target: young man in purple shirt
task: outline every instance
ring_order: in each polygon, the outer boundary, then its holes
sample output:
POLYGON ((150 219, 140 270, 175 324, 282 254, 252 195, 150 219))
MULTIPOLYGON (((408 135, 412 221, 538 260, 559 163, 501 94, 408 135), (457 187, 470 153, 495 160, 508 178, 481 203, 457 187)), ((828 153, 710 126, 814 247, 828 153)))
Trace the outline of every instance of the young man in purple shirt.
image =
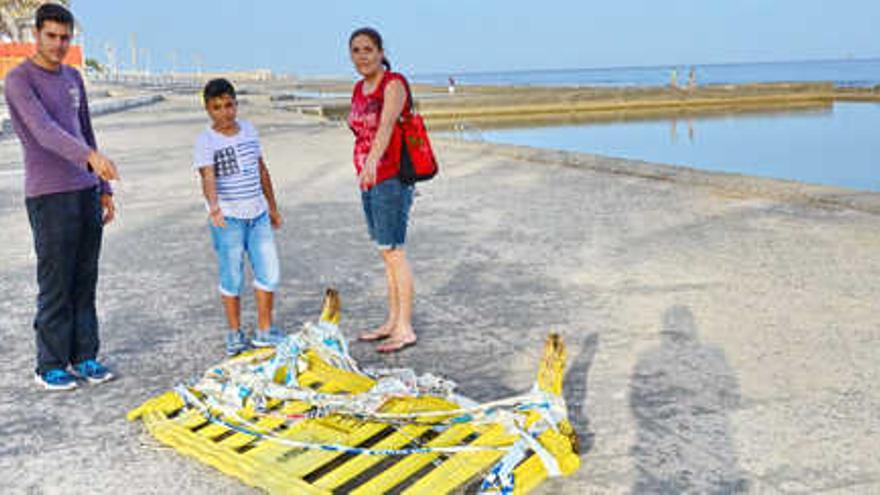
POLYGON ((37 356, 36 382, 48 390, 68 390, 77 387, 76 377, 98 384, 113 378, 112 374, 96 360, 99 344, 95 297, 103 225, 113 220, 115 209, 108 180, 119 179, 114 163, 98 151, 90 119, 83 81, 77 70, 61 64, 70 46, 74 25, 73 15, 61 5, 45 4, 36 11, 36 54, 8 73, 5 84, 5 97, 14 129, 22 144, 24 154, 26 205, 37 257, 37 278, 39 289, 35 321, 37 356))

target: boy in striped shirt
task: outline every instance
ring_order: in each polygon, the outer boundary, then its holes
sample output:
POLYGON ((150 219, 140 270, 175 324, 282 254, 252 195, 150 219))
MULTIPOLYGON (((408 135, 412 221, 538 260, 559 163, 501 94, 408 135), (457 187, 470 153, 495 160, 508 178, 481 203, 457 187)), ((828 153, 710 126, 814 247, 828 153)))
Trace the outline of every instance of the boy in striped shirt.
POLYGON ((193 166, 199 171, 209 216, 209 225, 214 248, 218 259, 220 280, 219 289, 229 328, 226 338, 226 351, 228 355, 235 355, 253 345, 260 346, 274 345, 284 338, 284 333, 272 324, 273 295, 279 282, 280 270, 273 229, 280 228, 282 221, 275 199, 270 175, 262 157, 261 147, 256 130, 249 122, 237 119, 237 104, 234 86, 226 79, 215 79, 208 82, 203 91, 204 104, 212 124, 200 134, 195 145, 193 166), (251 340, 241 329, 240 316, 240 294, 243 281, 244 257, 246 253, 252 268, 257 309, 257 328, 251 340))

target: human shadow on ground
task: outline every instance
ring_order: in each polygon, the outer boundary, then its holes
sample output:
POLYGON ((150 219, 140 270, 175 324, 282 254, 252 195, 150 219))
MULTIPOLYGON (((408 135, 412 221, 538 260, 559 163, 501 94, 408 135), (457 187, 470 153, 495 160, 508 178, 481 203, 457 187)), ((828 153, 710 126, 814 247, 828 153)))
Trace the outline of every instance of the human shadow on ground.
POLYGON ((700 342, 694 318, 689 308, 682 306, 672 306, 664 314, 659 346, 641 354, 631 378, 629 402, 638 428, 636 443, 631 450, 637 471, 632 493, 741 493, 748 491, 748 483, 737 461, 729 415, 739 404, 740 396, 735 375, 721 349, 700 342))

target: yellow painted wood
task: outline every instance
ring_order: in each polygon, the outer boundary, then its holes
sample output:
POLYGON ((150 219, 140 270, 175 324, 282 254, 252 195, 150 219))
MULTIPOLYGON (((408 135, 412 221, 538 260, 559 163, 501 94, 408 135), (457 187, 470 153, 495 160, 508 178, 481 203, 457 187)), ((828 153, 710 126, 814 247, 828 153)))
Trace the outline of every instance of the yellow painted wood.
MULTIPOLYGON (((251 442, 258 437, 245 433, 237 432, 232 435, 220 441, 225 448, 236 449, 251 442)), ((254 423, 260 431, 270 431, 284 423, 283 419, 271 417, 263 417, 254 422, 254 423)))
POLYGON ((184 411, 172 420, 184 427, 189 428, 194 428, 208 421, 200 411, 191 408, 184 411))
POLYGON ((310 350, 305 353, 308 364, 307 370, 299 375, 313 376, 324 383, 334 383, 334 388, 351 393, 359 393, 368 391, 374 386, 376 382, 368 377, 347 371, 331 366, 325 362, 314 352, 310 350))
POLYGON ((233 453, 228 449, 223 448, 208 438, 199 437, 180 425, 163 418, 159 413, 154 412, 144 416, 144 423, 157 439, 183 453, 210 465, 227 474, 237 477, 245 483, 275 493, 306 494, 324 495, 330 493, 319 489, 299 479, 279 476, 271 463, 255 462, 245 456, 233 453))
MULTIPOLYGON (((208 420, 195 408, 186 408, 171 420, 168 415, 186 406, 174 391, 150 399, 128 413, 128 420, 141 419, 150 433, 160 441, 248 484, 275 493, 308 494, 330 493, 388 458, 384 456, 359 455, 352 457, 311 484, 301 478, 344 454, 320 450, 298 449, 267 439, 254 440, 256 436, 213 424, 191 431, 208 420), (254 446, 240 453, 239 448, 252 442, 254 446), (231 431, 230 435, 218 441, 217 437, 231 431)), ((491 468, 503 455, 503 451, 465 452, 449 456, 436 453, 414 454, 404 457, 353 491, 357 495, 384 493, 432 463, 439 462, 439 466, 411 485, 404 494, 432 494, 447 493, 461 488, 475 476, 491 468)), ((267 414, 258 414, 248 407, 237 412, 239 416, 253 422, 257 431, 273 431, 277 437, 311 443, 356 446, 389 426, 340 415, 308 420, 287 420, 284 415, 304 413, 312 406, 301 402, 270 400, 269 407, 280 405, 267 414), (285 424, 290 426, 283 430, 277 429, 285 424)), ((318 390, 325 393, 359 393, 369 390, 376 382, 368 377, 334 368, 310 350, 305 355, 309 368, 297 377, 303 386, 320 384, 318 390)), ((433 447, 457 445, 474 431, 480 435, 471 445, 510 446, 518 439, 506 432, 500 424, 486 425, 461 424, 450 427, 426 445, 433 447)), ((573 473, 580 465, 574 433, 569 423, 560 425, 561 432, 547 429, 537 440, 556 458, 563 474, 573 473)), ((552 334, 547 340, 537 379, 540 389, 560 395, 566 350, 559 337, 552 334)), ((414 420, 371 447, 375 449, 395 449, 403 447, 430 428, 431 424, 447 418, 439 416, 414 420)), ((382 411, 399 413, 453 409, 458 405, 438 398, 396 398, 385 404, 382 411)), ((515 469, 517 493, 526 493, 546 478, 547 472, 539 456, 533 455, 515 469)), ((275 351, 257 350, 237 357, 236 362, 267 360, 275 351)), ((529 412, 523 422, 530 426, 541 417, 535 412, 529 412)), ((235 423, 230 417, 224 420, 235 423)))
MULTIPOLYGON (((141 415, 151 432, 161 441, 251 485, 277 493, 328 493, 383 460, 384 456, 361 455, 355 457, 323 476, 312 485, 300 478, 342 454, 323 451, 305 451, 286 459, 282 455, 296 449, 270 441, 262 441, 256 447, 240 454, 235 449, 251 441, 254 437, 243 433, 236 433, 217 443, 212 438, 226 430, 220 425, 209 425, 194 433, 189 429, 206 421, 198 411, 190 409, 169 421, 160 410, 174 404, 165 398, 165 403, 153 402, 151 411, 141 415)), ((490 468, 504 453, 500 451, 461 453, 448 458, 436 469, 410 487, 405 493, 447 493, 458 488, 478 474, 490 468)), ((307 442, 355 445, 383 430, 387 426, 380 423, 366 423, 346 417, 332 417, 301 421, 278 436, 307 442)), ((439 458, 440 454, 412 454, 353 491, 359 495, 384 492, 439 458)), ((547 430, 538 439, 557 459, 564 474, 572 473, 579 465, 580 459, 572 452, 567 437, 553 430, 547 430)), ((532 456, 516 469, 517 493, 526 493, 546 478, 547 473, 539 457, 532 456)), ((455 404, 434 398, 408 398, 388 402, 387 410, 397 412, 454 408, 455 404)), ((378 449, 393 449, 405 445, 428 429, 429 425, 408 425, 372 447, 378 449)), ((471 445, 511 445, 517 438, 504 432, 500 425, 492 425, 471 445)), ((451 427, 427 445, 432 446, 454 445, 475 430, 473 426, 464 424, 451 427)), ((300 402, 291 402, 276 410, 280 414, 295 414, 305 411, 310 406, 300 402)), ((284 418, 265 416, 255 420, 260 427, 271 429, 283 424, 284 418)), ((244 409, 238 413, 247 419, 254 415, 253 410, 244 409)), ((526 423, 537 421, 536 414, 529 414, 526 423)))
MULTIPOLYGON (((335 442, 339 437, 338 430, 331 428, 320 422, 310 420, 295 424, 289 429, 275 435, 279 438, 303 442, 322 443, 335 442)), ((279 469, 278 463, 287 462, 279 458, 295 449, 275 441, 265 440, 243 455, 268 463, 275 463, 273 469, 279 469)), ((308 451, 303 451, 301 455, 308 451)))
POLYGON ((557 334, 553 333, 546 338, 542 359, 540 363, 536 379, 539 389, 553 394, 558 396, 562 396, 562 392, 564 373, 564 369, 567 358, 567 352, 561 337, 557 334))
MULTIPOLYGON (((446 460, 442 464, 402 492, 406 495, 433 495, 448 493, 464 484, 476 475, 488 469, 503 456, 504 451, 484 451, 480 452, 464 452, 456 454, 446 460)), ((518 437, 506 433, 501 425, 494 424, 470 445, 485 446, 512 445, 518 437)))
MULTIPOLYGON (((553 430, 548 430, 538 436, 538 441, 553 455, 560 467, 560 472, 564 475, 568 475, 577 470, 580 464, 580 459, 571 450, 567 437, 553 430)), ((514 469, 515 489, 515 494, 523 494, 532 490, 548 477, 548 473, 541 458, 535 453, 514 469)))
POLYGON ((312 388, 313 384, 320 382, 320 378, 313 373, 305 372, 298 375, 297 380, 300 387, 305 388, 312 388))
POLYGON ((341 300, 336 290, 332 288, 328 288, 325 292, 325 297, 322 306, 320 321, 332 324, 333 325, 338 325, 341 314, 341 300))
MULTIPOLYGON (((387 456, 375 455, 360 455, 351 459, 329 473, 323 476, 314 483, 316 487, 332 490, 338 487, 387 458, 387 456)), ((430 429, 430 426, 407 425, 371 447, 375 449, 398 449, 411 442, 425 432, 430 429)))
POLYGON ((311 405, 307 403, 300 401, 291 401, 286 403, 276 410, 281 414, 300 414, 304 413, 310 409, 311 405))
MULTIPOLYGON (((321 419, 325 424, 340 427, 340 435, 330 441, 337 444, 352 446, 357 446, 385 429, 388 425, 381 423, 365 423, 338 416, 321 419), (346 428, 355 428, 346 432, 346 428)), ((292 476, 303 476, 317 469, 323 465, 342 455, 344 453, 318 450, 314 450, 302 454, 284 465, 284 472, 292 476)), ((392 401, 381 408, 383 412, 404 412, 412 410, 414 406, 412 401, 392 401)))
MULTIPOLYGON (((538 436, 538 440, 542 445, 557 461, 559 465, 560 471, 563 475, 569 475, 578 469, 580 464, 578 454, 574 449, 570 437, 558 431, 551 429, 547 429, 538 436)), ((533 424, 541 418, 540 414, 535 411, 529 411, 526 417, 525 424, 526 429, 530 428, 533 424)))
POLYGON ((538 435, 538 441, 556 460, 559 465, 560 472, 566 476, 575 472, 580 466, 580 457, 572 450, 569 438, 555 430, 549 429, 538 435))
MULTIPOLYGON (((303 476, 311 472, 342 454, 341 452, 335 452, 319 450, 311 450, 284 463, 282 468, 285 473, 289 475, 298 477, 303 476)), ((329 442, 352 446, 357 445, 365 441, 374 435, 382 431, 386 426, 382 424, 370 423, 359 428, 346 437, 336 437, 328 440, 329 442)))
MULTIPOLYGON (((272 415, 261 416, 257 415, 260 418, 254 422, 260 431, 272 431, 288 421, 282 416, 293 414, 299 414, 307 411, 310 407, 308 404, 298 401, 287 403, 278 408, 273 410, 272 415)), ((254 440, 256 437, 247 433, 237 432, 222 441, 224 446, 235 449, 247 444, 254 440)), ((265 443, 270 443, 271 441, 261 439, 260 442, 265 443)), ((268 404, 271 407, 273 403, 271 400, 268 404)), ((273 401, 276 403, 281 401, 273 401)))
MULTIPOLYGON (((231 430, 226 426, 219 424, 213 423, 192 433, 198 436, 210 439, 213 439, 231 430)), ((226 421, 235 424, 232 420, 226 418, 226 421)))
MULTIPOLYGON (((411 476, 424 467, 442 456, 437 453, 430 453, 426 454, 409 455, 383 472, 352 491, 350 495, 368 495, 386 492, 393 487, 411 476)), ((426 445, 430 447, 445 447, 459 445, 462 440, 475 431, 474 426, 461 424, 450 427, 426 445)))
POLYGON ((522 463, 514 469, 515 489, 514 494, 524 494, 531 490, 547 478, 548 474, 539 456, 533 454, 522 463))
MULTIPOLYGON (((433 411, 454 410, 459 408, 458 404, 441 398, 429 396, 423 397, 404 397, 389 399, 382 407, 381 412, 408 413, 415 413, 429 411, 433 411)), ((445 415, 443 416, 432 416, 419 418, 418 421, 413 420, 413 423, 435 424, 451 418, 454 415, 445 415)))
POLYGON ((158 411, 168 414, 184 406, 183 400, 174 391, 170 391, 146 401, 140 406, 130 411, 127 415, 127 420, 132 421, 140 418, 142 414, 152 411, 158 411))

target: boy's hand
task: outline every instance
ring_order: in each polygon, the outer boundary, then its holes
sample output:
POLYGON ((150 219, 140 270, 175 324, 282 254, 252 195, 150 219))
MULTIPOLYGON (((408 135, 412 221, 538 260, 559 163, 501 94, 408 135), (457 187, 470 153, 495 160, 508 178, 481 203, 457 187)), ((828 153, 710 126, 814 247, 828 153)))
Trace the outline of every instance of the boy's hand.
POLYGON ((96 175, 105 181, 118 180, 119 176, 114 163, 107 157, 96 150, 91 150, 88 157, 88 163, 96 175))
POLYGON ((209 214, 212 224, 216 227, 221 228, 225 228, 225 220, 222 211, 219 207, 216 207, 211 210, 210 215, 209 214))
POLYGON ((270 210, 269 215, 270 221, 273 228, 279 229, 283 223, 281 213, 277 210, 270 210))

